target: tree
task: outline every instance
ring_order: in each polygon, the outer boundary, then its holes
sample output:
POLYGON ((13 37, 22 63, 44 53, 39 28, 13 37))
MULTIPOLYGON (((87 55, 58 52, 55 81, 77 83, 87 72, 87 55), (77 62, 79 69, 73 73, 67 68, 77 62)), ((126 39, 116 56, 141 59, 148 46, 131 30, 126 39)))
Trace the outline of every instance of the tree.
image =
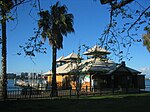
POLYGON ((2 46, 2 61, 1 59, 2 67, 2 95, 5 100, 7 97, 7 37, 6 33, 7 35, 7 30, 6 28, 7 24, 6 24, 8 19, 12 19, 11 16, 8 15, 13 8, 17 8, 15 7, 17 6, 24 3, 26 1, 24 0, 0 0, 0 14, 1 18, 0 22, 1 21, 2 37, 1 41, 3 42, 1 42, 2 46))
MULTIPOLYGON (((108 24, 102 35, 99 39, 101 44, 101 46, 106 46, 107 48, 115 53, 115 55, 119 56, 120 60, 120 61, 125 57, 130 60, 132 57, 128 57, 129 55, 129 49, 132 45, 133 43, 138 42, 142 42, 142 39, 145 39, 140 37, 138 33, 139 30, 144 30, 141 28, 150 28, 150 1, 146 0, 148 1, 145 0, 145 2, 136 0, 100 0, 100 1, 102 5, 105 4, 109 5, 110 19, 108 24), (122 49, 126 49, 126 53, 125 50, 122 49)), ((147 43, 146 45, 148 45, 147 43)))
POLYGON ((48 11, 42 11, 39 13, 40 17, 40 19, 38 23, 38 25, 41 31, 41 35, 44 40, 46 40, 47 37, 49 41, 50 46, 51 44, 53 53, 52 51, 53 59, 52 57, 53 62, 52 63, 52 96, 57 96, 57 90, 56 73, 56 63, 57 49, 59 49, 63 48, 63 43, 62 45, 63 40, 63 36, 67 36, 68 33, 70 33, 74 32, 73 23, 73 15, 67 13, 67 7, 64 5, 60 6, 58 1, 56 4, 50 7, 50 12, 48 11))
POLYGON ((7 43, 6 45, 7 40, 6 31, 6 22, 7 18, 6 14, 9 12, 13 5, 13 2, 10 0, 0 0, 0 7, 1 15, 0 13, 1 17, 1 21, 2 37, 2 61, 1 59, 2 65, 2 95, 5 100, 7 97, 7 48, 6 50, 7 46, 6 48, 7 43))
POLYGON ((148 51, 150 52, 150 28, 146 27, 145 30, 146 32, 147 33, 142 36, 143 38, 143 45, 146 46, 148 51))

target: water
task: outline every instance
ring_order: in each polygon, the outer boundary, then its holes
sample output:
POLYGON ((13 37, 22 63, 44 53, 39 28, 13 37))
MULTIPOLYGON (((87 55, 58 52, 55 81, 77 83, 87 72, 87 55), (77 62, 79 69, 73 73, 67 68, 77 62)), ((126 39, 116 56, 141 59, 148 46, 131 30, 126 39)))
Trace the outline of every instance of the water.
POLYGON ((10 90, 21 90, 22 88, 18 86, 16 86, 14 85, 14 81, 15 80, 11 79, 6 80, 8 81, 7 89, 10 90))
MULTIPOLYGON (((15 83, 14 79, 8 79, 7 82, 8 82, 7 86, 7 90, 21 90, 23 89, 19 86, 15 86, 14 83, 15 83)), ((34 84, 31 86, 38 86, 38 83, 43 83, 43 84, 45 83, 41 81, 45 81, 43 80, 25 80, 29 82, 28 83, 34 84)))
POLYGON ((146 91, 150 91, 150 80, 145 80, 145 89, 146 91))
MULTIPOLYGON (((8 79, 8 85, 7 86, 8 90, 21 90, 22 88, 18 86, 15 86, 14 84, 14 80, 12 79, 8 79)), ((150 80, 145 80, 145 84, 146 88, 145 89, 146 91, 150 91, 150 80)))

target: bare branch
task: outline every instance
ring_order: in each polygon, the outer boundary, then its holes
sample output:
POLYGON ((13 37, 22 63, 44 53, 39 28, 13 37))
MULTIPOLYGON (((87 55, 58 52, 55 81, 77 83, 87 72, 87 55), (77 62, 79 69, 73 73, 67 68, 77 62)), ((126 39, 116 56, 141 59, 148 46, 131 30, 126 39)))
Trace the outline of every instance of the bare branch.
POLYGON ((148 6, 140 15, 135 22, 131 25, 127 31, 128 33, 129 31, 129 29, 130 31, 132 27, 138 22, 148 9, 150 9, 150 6, 148 6))
POLYGON ((116 8, 120 8, 134 1, 135 0, 123 0, 119 3, 117 3, 115 2, 113 6, 113 10, 118 9, 116 8))
POLYGON ((15 8, 15 7, 20 5, 23 4, 30 2, 32 1, 30 0, 21 0, 23 1, 20 0, 19 2, 13 5, 12 9, 15 8))
POLYGON ((38 0, 38 4, 39 12, 41 12, 40 1, 41 0, 38 0))

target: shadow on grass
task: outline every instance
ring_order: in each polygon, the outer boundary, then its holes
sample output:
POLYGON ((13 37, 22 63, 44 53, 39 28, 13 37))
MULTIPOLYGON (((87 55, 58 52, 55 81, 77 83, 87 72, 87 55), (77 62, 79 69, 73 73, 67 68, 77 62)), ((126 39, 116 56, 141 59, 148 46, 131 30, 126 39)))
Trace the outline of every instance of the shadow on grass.
POLYGON ((69 99, 52 99, 34 100, 16 100, 0 101, 0 112, 61 112, 59 111, 64 112, 149 112, 150 110, 150 93, 146 93, 142 94, 137 94, 119 95, 100 96, 88 97, 81 97, 78 99, 73 98, 69 99))

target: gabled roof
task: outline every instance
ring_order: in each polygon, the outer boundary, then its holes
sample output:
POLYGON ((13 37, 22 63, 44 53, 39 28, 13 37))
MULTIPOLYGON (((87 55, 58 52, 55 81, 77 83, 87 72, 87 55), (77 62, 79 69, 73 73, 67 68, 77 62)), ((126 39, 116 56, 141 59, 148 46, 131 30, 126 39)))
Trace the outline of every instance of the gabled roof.
POLYGON ((141 73, 141 72, 136 70, 129 67, 126 68, 133 73, 141 73))
POLYGON ((62 56, 55 61, 57 62, 64 62, 65 60, 64 61, 64 56, 62 56))
POLYGON ((81 63, 81 65, 85 65, 84 66, 82 70, 82 72, 101 72, 106 71, 104 72, 108 71, 106 72, 110 71, 110 70, 115 68, 116 67, 116 63, 112 62, 114 61, 108 60, 103 60, 100 58, 91 58, 87 60, 86 60, 81 63))
POLYGON ((78 55, 73 52, 72 53, 65 57, 64 60, 77 60, 78 59, 78 55))
MULTIPOLYGON (((78 63, 73 62, 69 62, 63 65, 56 68, 56 72, 57 76, 59 74, 63 74, 74 73, 78 71, 78 70, 82 70, 81 71, 86 73, 87 72, 93 72, 91 73, 96 72, 94 73, 98 72, 105 73, 109 75, 110 74, 117 72, 129 72, 134 74, 138 74, 142 73, 138 71, 129 67, 125 66, 124 66, 121 64, 114 63, 114 62, 110 60, 105 60, 107 61, 102 60, 99 58, 92 58, 87 60, 86 60, 80 63, 79 66, 79 68, 77 64, 78 63)), ((51 75, 52 73, 52 71, 47 71, 49 72, 44 73, 44 75, 51 75)))
MULTIPOLYGON (((65 64, 56 68, 56 73, 57 75, 62 74, 60 75, 64 74, 67 74, 71 72, 73 70, 77 68, 77 64, 75 63, 69 62, 65 64)), ((43 74, 44 75, 51 75, 52 74, 52 70, 49 70, 49 71, 43 74)))
POLYGON ((123 64, 119 64, 116 66, 117 67, 113 69, 108 72, 107 74, 111 74, 115 72, 129 72, 135 74, 133 73, 138 74, 142 73, 141 72, 126 66, 121 65, 123 64))
POLYGON ((110 52, 109 52, 105 49, 104 49, 97 45, 93 46, 95 47, 89 49, 85 52, 82 54, 87 55, 99 54, 103 55, 106 54, 110 54, 110 52))
POLYGON ((83 65, 85 66, 82 68, 82 72, 100 72, 108 74, 111 74, 115 72, 129 72, 134 74, 138 74, 142 73, 136 70, 126 66, 121 64, 116 63, 110 60, 101 60, 101 58, 90 58, 90 59, 83 61, 80 66, 83 65))

